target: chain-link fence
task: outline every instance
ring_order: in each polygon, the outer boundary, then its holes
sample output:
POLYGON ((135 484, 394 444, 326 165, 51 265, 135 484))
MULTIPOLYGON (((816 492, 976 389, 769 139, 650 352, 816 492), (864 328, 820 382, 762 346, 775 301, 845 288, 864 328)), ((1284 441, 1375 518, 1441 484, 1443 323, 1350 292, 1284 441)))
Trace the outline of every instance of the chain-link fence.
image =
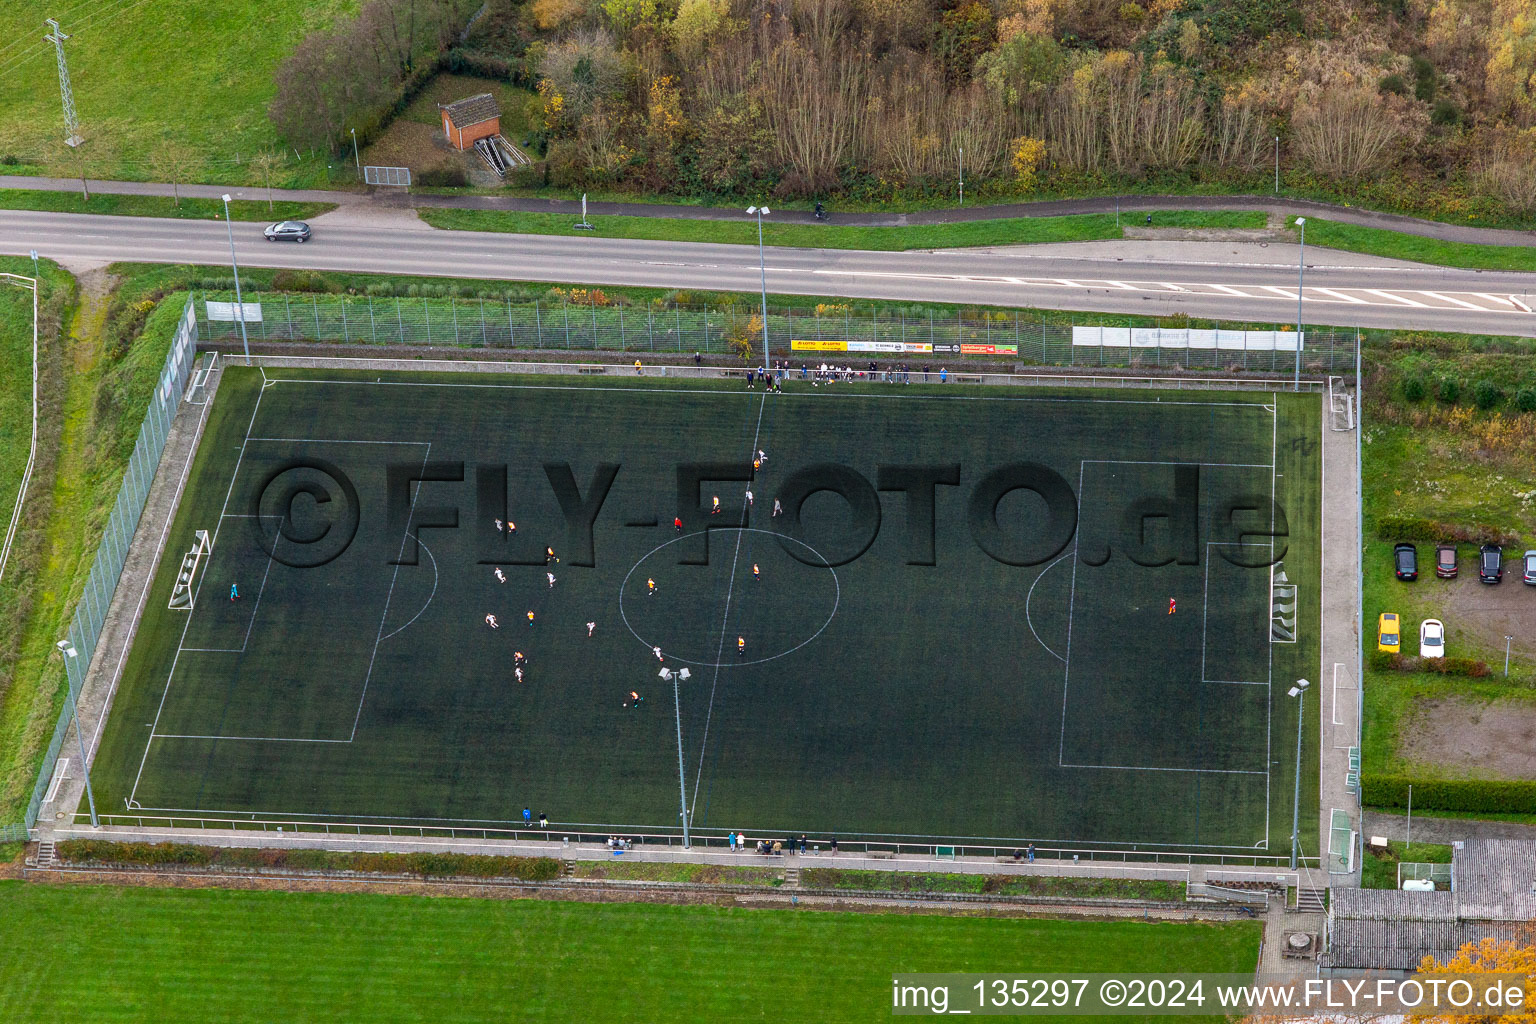
POLYGON ((66 635, 77 655, 66 659, 66 670, 73 664, 76 670, 66 672, 69 693, 46 752, 24 817, 24 830, 34 826, 46 794, 71 721, 71 708, 78 696, 99 641, 133 536, 144 508, 170 429, 194 362, 199 327, 190 299, 179 323, 155 391, 150 398, 145 418, 90 572, 66 635))
MULTIPOLYGON (((474 298, 394 297, 261 293, 247 295, 243 307, 246 333, 252 342, 301 342, 504 349, 589 350, 686 354, 762 353, 762 320, 757 310, 708 307, 521 302, 474 298)), ((1217 323, 1200 330, 1151 326, 1119 333, 1032 322, 1021 312, 1006 310, 913 317, 823 306, 812 309, 769 310, 768 339, 774 357, 820 361, 878 356, 952 362, 969 357, 1002 358, 1025 365, 1086 366, 1284 372, 1295 367, 1294 334, 1283 331, 1220 330, 1217 323)), ((1301 366, 1310 374, 1353 369, 1355 333, 1306 331, 1301 366)), ((200 338, 211 344, 241 341, 240 309, 225 296, 216 301, 195 295, 200 338)))

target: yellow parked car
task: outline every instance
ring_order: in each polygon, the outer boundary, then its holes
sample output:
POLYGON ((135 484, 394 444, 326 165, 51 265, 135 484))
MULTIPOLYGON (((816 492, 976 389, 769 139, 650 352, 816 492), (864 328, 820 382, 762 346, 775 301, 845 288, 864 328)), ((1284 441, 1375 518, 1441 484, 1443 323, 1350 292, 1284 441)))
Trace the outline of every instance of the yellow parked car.
POLYGON ((1396 613, 1386 612, 1380 615, 1378 625, 1378 651, 1392 653, 1399 653, 1401 645, 1400 624, 1399 617, 1396 613))

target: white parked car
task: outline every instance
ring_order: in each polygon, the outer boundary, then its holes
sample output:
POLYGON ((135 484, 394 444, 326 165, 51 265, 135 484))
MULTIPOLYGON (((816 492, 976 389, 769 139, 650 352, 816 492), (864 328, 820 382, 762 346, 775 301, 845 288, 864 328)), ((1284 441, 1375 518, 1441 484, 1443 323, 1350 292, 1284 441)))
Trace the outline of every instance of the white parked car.
POLYGON ((1443 623, 1436 619, 1424 619, 1420 627, 1420 634, 1419 657, 1424 658, 1440 658, 1445 656, 1445 636, 1443 623))

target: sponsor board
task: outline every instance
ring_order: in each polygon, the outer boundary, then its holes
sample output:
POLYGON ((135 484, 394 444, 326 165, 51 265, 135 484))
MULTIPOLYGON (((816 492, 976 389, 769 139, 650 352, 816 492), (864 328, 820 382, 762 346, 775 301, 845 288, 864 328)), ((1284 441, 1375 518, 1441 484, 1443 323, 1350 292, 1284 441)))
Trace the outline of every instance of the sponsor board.
POLYGON ((961 354, 1008 355, 1017 355, 1017 344, 963 344, 959 346, 961 354))
POLYGON ((884 353, 929 353, 935 351, 937 347, 926 343, 915 343, 875 341, 809 340, 791 340, 791 351, 814 351, 884 353))

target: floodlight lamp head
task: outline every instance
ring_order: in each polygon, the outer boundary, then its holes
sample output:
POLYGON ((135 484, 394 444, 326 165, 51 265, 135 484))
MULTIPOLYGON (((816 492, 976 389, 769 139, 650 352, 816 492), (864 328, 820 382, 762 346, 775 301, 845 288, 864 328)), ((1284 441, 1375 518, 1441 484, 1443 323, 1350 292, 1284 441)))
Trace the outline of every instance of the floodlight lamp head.
POLYGON ((1306 217, 1297 217, 1294 223, 1299 226, 1306 223, 1306 217))
POLYGON ((72 658, 77 657, 77 652, 71 641, 66 639, 57 642, 56 647, 66 656, 72 658))
POLYGON ((749 206, 746 211, 750 215, 754 215, 758 212, 758 208, 755 206, 749 206))
POLYGON ((664 667, 659 670, 658 676, 664 680, 670 680, 673 674, 671 669, 670 669, 664 667))
POLYGON ((1304 690, 1310 686, 1310 682, 1304 678, 1300 678, 1295 682, 1298 689, 1304 690))
POLYGON ((1293 686, 1287 692, 1287 696, 1294 698, 1303 692, 1300 688, 1293 686))
POLYGON ((691 676, 691 672, 686 666, 678 671, 678 678, 684 681, 688 680, 691 676))
POLYGON ((223 202, 227 204, 231 201, 231 196, 228 194, 223 194, 221 197, 223 202))

